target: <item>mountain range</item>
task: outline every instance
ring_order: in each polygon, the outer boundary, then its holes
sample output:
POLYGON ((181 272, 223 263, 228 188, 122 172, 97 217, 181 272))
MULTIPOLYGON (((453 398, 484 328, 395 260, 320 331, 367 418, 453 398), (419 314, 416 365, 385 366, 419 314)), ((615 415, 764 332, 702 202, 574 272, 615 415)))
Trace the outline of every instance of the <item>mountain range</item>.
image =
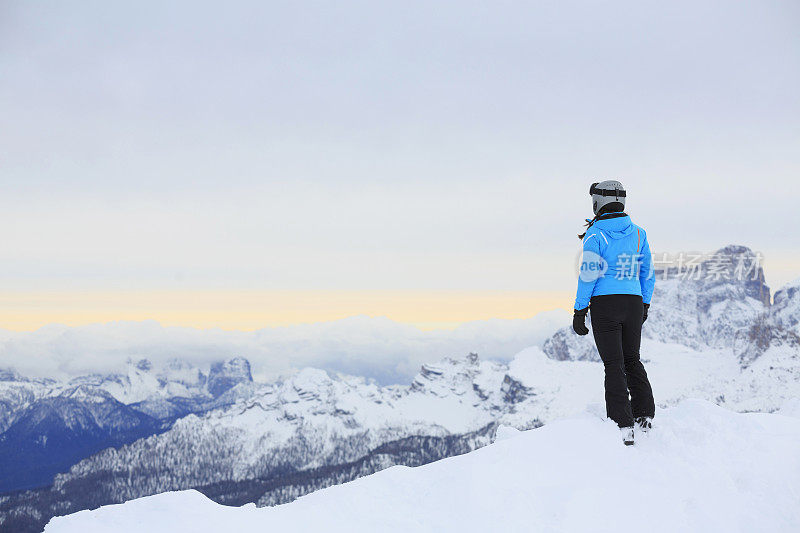
POLYGON ((398 465, 352 482, 317 491, 285 505, 257 508, 252 504, 239 507, 221 506, 195 490, 169 492, 55 518, 47 526, 46 533, 137 533, 144 530, 151 533, 236 531, 427 532, 497 531, 526 533, 531 531, 616 532, 622 527, 652 532, 765 531, 794 533, 800 525, 800 511, 796 496, 800 488, 800 455, 796 454, 800 433, 800 402, 785 407, 778 413, 734 413, 704 400, 686 400, 673 407, 659 409, 653 428, 647 434, 637 433, 635 447, 621 445, 615 423, 586 411, 523 432, 500 425, 495 441, 485 448, 412 469, 398 465))
MULTIPOLYGON (((206 372, 178 358, 157 364, 145 359, 129 363, 125 373, 96 374, 63 380, 24 377, 7 369, 0 376, 0 521, 0 530, 39 531, 50 517, 163 492, 193 488, 222 504, 241 505, 252 501, 261 506, 287 502, 314 490, 360 477, 397 464, 416 466, 490 444, 500 424, 526 430, 591 406, 601 413, 603 369, 590 336, 578 337, 566 326, 554 332, 540 345, 524 349, 508 362, 484 360, 473 352, 423 365, 409 385, 382 385, 366 378, 307 368, 268 382, 254 381, 248 361, 240 357, 212 364, 206 372)), ((775 411, 789 398, 800 397, 799 280, 771 295, 760 266, 742 276, 737 266, 756 258, 749 248, 729 245, 698 266, 699 274, 681 267, 659 270, 649 321, 644 325, 642 353, 660 407, 672 406, 689 397, 703 398, 738 411, 775 411)))

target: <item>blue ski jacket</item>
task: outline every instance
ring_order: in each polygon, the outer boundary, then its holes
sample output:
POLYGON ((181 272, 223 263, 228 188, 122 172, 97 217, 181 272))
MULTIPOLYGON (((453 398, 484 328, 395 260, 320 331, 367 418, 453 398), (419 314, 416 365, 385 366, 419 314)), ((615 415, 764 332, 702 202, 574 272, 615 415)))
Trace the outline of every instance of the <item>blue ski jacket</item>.
POLYGON ((574 308, 578 310, 587 308, 593 295, 630 294, 642 296, 643 302, 650 304, 655 282, 651 264, 652 260, 649 244, 644 229, 632 223, 629 216, 623 213, 609 213, 596 220, 583 237, 583 246, 577 292, 574 308))

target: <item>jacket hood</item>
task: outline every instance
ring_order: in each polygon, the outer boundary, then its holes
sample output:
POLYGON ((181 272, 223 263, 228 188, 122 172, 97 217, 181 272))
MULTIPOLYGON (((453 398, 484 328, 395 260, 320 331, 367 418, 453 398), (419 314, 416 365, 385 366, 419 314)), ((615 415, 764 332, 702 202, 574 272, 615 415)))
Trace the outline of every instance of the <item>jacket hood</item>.
POLYGON ((635 227, 632 222, 629 215, 622 216, 613 218, 597 220, 591 227, 601 230, 609 237, 616 239, 620 239, 629 235, 635 231, 635 227))

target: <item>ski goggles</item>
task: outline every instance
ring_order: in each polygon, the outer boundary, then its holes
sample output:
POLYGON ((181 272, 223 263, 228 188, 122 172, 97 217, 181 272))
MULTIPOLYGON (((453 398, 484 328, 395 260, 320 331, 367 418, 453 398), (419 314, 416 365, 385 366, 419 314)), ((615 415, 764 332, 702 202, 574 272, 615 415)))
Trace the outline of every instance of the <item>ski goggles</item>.
POLYGON ((598 182, 591 184, 589 192, 589 196, 596 195, 604 196, 626 197, 626 191, 623 189, 614 188, 616 189, 601 189, 597 188, 598 182))

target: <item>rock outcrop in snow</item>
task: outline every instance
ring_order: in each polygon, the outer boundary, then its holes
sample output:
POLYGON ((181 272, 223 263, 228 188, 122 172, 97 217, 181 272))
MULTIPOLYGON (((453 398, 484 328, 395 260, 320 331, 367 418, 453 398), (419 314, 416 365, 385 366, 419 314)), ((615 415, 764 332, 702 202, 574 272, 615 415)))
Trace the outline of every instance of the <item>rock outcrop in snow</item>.
MULTIPOLYGON (((557 331, 554 335, 545 341, 543 349, 546 354, 553 359, 559 361, 600 361, 600 356, 593 341, 590 336, 579 336, 574 333, 571 326, 565 326, 557 331)), ((592 327, 587 322, 587 326, 592 327)))

